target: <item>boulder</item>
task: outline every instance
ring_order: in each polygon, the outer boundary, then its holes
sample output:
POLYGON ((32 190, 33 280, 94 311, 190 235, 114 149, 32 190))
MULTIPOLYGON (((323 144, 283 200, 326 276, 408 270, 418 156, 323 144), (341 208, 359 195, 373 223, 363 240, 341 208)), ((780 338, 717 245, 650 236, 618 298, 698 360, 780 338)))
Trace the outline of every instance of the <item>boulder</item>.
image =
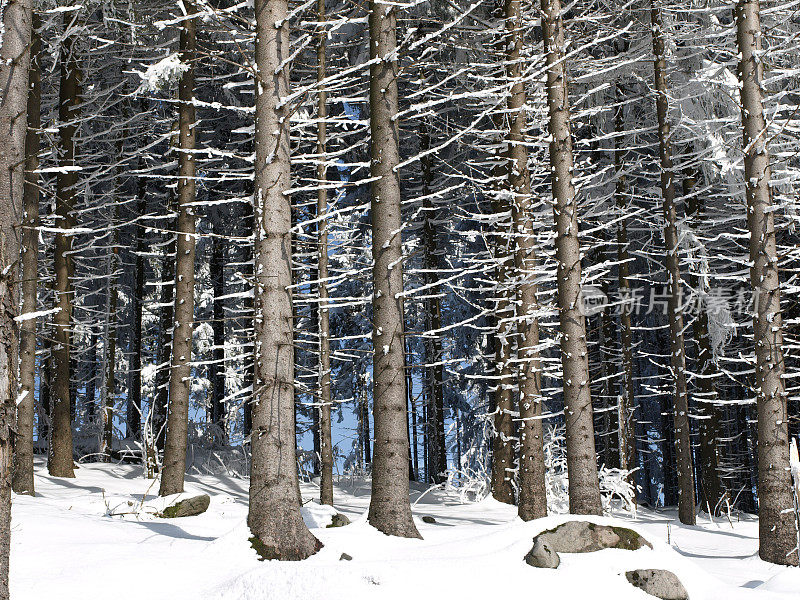
POLYGON ((422 517, 422 521, 427 524, 435 524, 436 522, 435 518, 431 516, 426 515, 422 517))
POLYGON ((158 516, 165 518, 176 518, 199 515, 205 512, 208 508, 210 504, 210 497, 206 493, 198 496, 193 497, 182 500, 171 505, 164 509, 158 516))
POLYGON ((665 600, 688 600, 688 595, 684 587, 676 575, 670 571, 657 569, 639 569, 626 572, 626 578, 632 585, 653 596, 665 600))
POLYGON ((339 560, 342 561, 352 561, 352 556, 346 553, 342 553, 339 560))
POLYGON ((644 547, 652 548, 651 544, 636 532, 631 529, 622 527, 599 525, 584 521, 569 521, 551 530, 543 532, 534 538, 534 543, 540 539, 552 550, 556 552, 575 553, 582 553, 598 551, 603 549, 612 548, 634 550, 644 547))
POLYGON ((558 567, 560 563, 560 558, 557 552, 551 549, 546 541, 539 539, 535 539, 534 544, 532 548, 525 557, 525 561, 528 565, 539 568, 549 568, 554 569, 558 567))
POLYGON ((342 514, 338 513, 332 516, 331 523, 326 528, 333 528, 342 527, 350 524, 351 522, 348 517, 342 514))

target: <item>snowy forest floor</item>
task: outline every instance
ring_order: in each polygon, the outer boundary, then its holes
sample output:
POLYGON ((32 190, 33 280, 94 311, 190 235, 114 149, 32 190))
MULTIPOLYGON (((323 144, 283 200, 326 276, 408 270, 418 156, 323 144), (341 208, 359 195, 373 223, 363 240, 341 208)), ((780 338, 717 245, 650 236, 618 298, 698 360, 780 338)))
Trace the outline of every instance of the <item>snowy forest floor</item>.
MULTIPOLYGON (((187 476, 187 494, 208 493, 212 504, 204 515, 168 520, 149 514, 165 505, 157 498, 158 484, 143 478, 140 465, 83 464, 73 480, 50 478, 42 461, 36 460, 36 497, 13 497, 11 589, 13 600, 108 598, 114 599, 335 600, 434 598, 471 599, 485 598, 640 599, 653 598, 627 584, 623 572, 635 568, 666 568, 679 575, 692 599, 786 599, 800 596, 800 570, 767 564, 757 557, 757 522, 753 517, 709 520, 702 516, 697 527, 681 526, 671 512, 640 511, 636 519, 618 515, 615 520, 640 531, 655 547, 634 552, 613 549, 582 555, 563 555, 558 570, 534 569, 523 562, 534 535, 570 517, 556 516, 526 524, 516 518, 516 509, 488 499, 475 503, 462 503, 455 492, 433 491, 424 495, 412 510, 423 540, 390 539, 368 525, 369 480, 342 478, 335 487, 335 509, 354 521, 343 528, 325 528, 335 510, 316 504, 317 486, 303 483, 304 519, 325 546, 317 555, 301 563, 259 562, 247 539, 247 480, 214 476, 187 476), (435 525, 421 522, 424 515, 435 517, 435 525), (340 561, 341 553, 352 555, 352 561, 340 561)), ((418 499, 425 487, 412 490, 412 502, 418 499)))

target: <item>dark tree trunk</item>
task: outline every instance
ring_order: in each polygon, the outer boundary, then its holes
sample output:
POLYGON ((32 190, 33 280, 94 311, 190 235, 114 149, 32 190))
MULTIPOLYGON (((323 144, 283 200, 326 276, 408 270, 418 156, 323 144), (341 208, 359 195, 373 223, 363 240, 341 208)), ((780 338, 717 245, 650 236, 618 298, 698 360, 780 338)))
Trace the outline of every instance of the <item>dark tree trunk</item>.
MULTIPOLYGON (((709 332, 709 320, 707 308, 704 302, 693 324, 693 334, 697 350, 697 359, 698 387, 696 397, 702 417, 699 421, 699 450, 698 448, 700 489, 703 505, 711 515, 719 514, 723 490, 719 475, 719 462, 717 441, 719 429, 719 411, 715 403, 719 400, 714 384, 717 379, 718 373, 713 357, 709 332)), ((702 197, 698 195, 691 195, 696 183, 696 177, 685 177, 683 184, 684 194, 689 197, 685 200, 687 217, 697 225, 702 222, 703 204, 702 197)), ((704 299, 705 291, 700 291, 700 280, 697 274, 689 273, 689 285, 704 299)))
MULTIPOLYGON (((134 260, 134 284, 132 301, 131 328, 131 349, 129 373, 128 400, 126 419, 126 437, 136 441, 141 439, 142 409, 142 352, 143 348, 142 327, 142 316, 144 299, 145 279, 145 265, 144 254, 146 250, 145 240, 146 230, 142 223, 143 218, 147 211, 147 187, 145 177, 139 176, 137 184, 137 193, 136 212, 131 216, 134 223, 135 253, 134 260)), ((140 156, 138 163, 138 169, 141 173, 145 167, 143 158, 140 156)), ((145 108, 143 99, 141 108, 145 108)))
POLYGON ((80 77, 77 58, 77 34, 69 31, 73 26, 75 17, 74 13, 64 13, 64 27, 67 33, 60 50, 59 135, 59 167, 64 168, 57 176, 56 207, 56 223, 59 230, 56 234, 54 243, 55 295, 58 311, 54 316, 54 342, 51 352, 53 359, 54 379, 51 391, 52 415, 48 468, 51 475, 58 477, 74 477, 70 390, 71 363, 70 358, 72 303, 72 276, 74 272, 74 262, 70 255, 73 237, 70 231, 74 223, 74 206, 78 173, 68 168, 75 166, 75 138, 79 113, 80 77))
POLYGON ((225 291, 225 278, 224 274, 225 256, 225 243, 222 235, 221 216, 217 214, 213 224, 214 234, 211 239, 212 251, 210 270, 214 297, 212 329, 213 335, 212 367, 211 424, 216 443, 221 446, 227 445, 228 439, 225 415, 226 376, 225 359, 225 302, 223 298, 225 291))
MULTIPOLYGON (((39 61, 41 50, 41 41, 38 31, 40 24, 37 15, 33 19, 33 26, 29 79, 29 91, 27 95, 27 131, 25 139, 25 167, 23 201, 21 272, 22 284, 22 314, 37 312, 38 273, 39 179, 37 171, 39 163, 41 116, 41 75, 39 61)), ((17 406, 13 483, 15 493, 35 495, 34 484, 33 457, 34 453, 33 438, 35 414, 36 337, 37 318, 28 318, 20 324, 19 361, 20 392, 23 398, 17 406)))
POLYGON ((665 222, 664 237, 668 283, 668 317, 670 334, 670 363, 673 393, 676 464, 679 496, 679 518, 682 523, 693 525, 695 521, 695 491, 686 378, 686 364, 683 331, 683 318, 681 306, 682 284, 678 252, 678 240, 673 166, 670 143, 670 126, 668 118, 668 98, 664 36, 661 11, 655 4, 656 0, 651 0, 651 19, 655 85, 660 157, 662 202, 665 222))
MULTIPOLYGON (((422 176, 423 226, 423 241, 426 293, 430 297, 425 300, 425 316, 426 326, 425 345, 426 359, 429 365, 425 370, 425 381, 430 399, 429 424, 428 422, 432 483, 441 483, 446 480, 447 464, 444 413, 444 373, 441 336, 440 330, 442 326, 441 309, 441 289, 437 283, 438 273, 441 268, 437 240, 437 223, 438 211, 431 199, 431 186, 434 178, 431 154, 425 154, 421 159, 422 176)), ((430 151, 431 143, 428 122, 424 119, 420 125, 420 151, 430 151)))
MULTIPOLYGON (((638 459, 635 428, 636 422, 636 404, 634 378, 632 316, 630 277, 630 257, 628 247, 628 219, 623 217, 619 222, 617 228, 617 251, 619 296, 623 303, 620 315, 620 339, 623 375, 619 400, 617 421, 618 425, 619 455, 620 468, 628 470, 632 470, 638 467, 638 459)), ((623 135, 624 131, 623 105, 619 105, 615 115, 615 132, 614 161, 616 178, 615 199, 617 208, 623 216, 628 212, 627 187, 625 172, 624 152, 625 142, 623 135)), ((621 103, 624 96, 618 83, 616 88, 616 100, 621 103)), ((631 483, 635 483, 635 477, 631 477, 631 483)))
MULTIPOLYGON (((164 451, 166 432, 166 420, 169 395, 170 364, 172 352, 172 333, 174 310, 174 293, 175 259, 177 235, 170 233, 170 240, 166 247, 165 254, 162 261, 160 296, 159 335, 159 368, 156 374, 156 388, 154 400, 152 426, 156 450, 164 451)), ((170 219, 168 229, 174 231, 177 226, 174 219, 170 219)), ((169 210, 173 211, 173 206, 169 205, 169 210)))
MULTIPOLYGON (((327 93, 323 86, 319 91, 318 104, 317 152, 320 161, 317 166, 317 178, 319 187, 317 191, 318 245, 317 251, 318 261, 317 267, 319 304, 318 309, 319 361, 318 387, 319 393, 317 414, 319 423, 320 471, 320 503, 333 505, 333 456, 331 424, 330 330, 327 280, 329 276, 328 269, 328 246, 327 193, 326 185, 327 179, 326 149, 327 139, 326 123, 327 113, 327 93)), ((317 82, 321 82, 326 77, 326 46, 327 32, 323 26, 320 30, 317 49, 317 82)), ((322 24, 326 20, 325 0, 317 0, 317 20, 322 24)))

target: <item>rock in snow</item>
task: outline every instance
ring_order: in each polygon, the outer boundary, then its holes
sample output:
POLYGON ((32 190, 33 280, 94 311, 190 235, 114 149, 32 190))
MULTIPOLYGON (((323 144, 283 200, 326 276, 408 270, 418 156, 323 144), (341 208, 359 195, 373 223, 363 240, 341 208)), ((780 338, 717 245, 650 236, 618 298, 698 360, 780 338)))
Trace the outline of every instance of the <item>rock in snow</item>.
POLYGON ((535 539, 533 547, 525 557, 525 562, 529 565, 534 567, 555 569, 560 565, 560 558, 558 553, 551 549, 546 541, 542 540, 540 536, 535 539))
POLYGON ((331 519, 331 523, 326 527, 331 528, 342 527, 350 524, 351 522, 349 518, 341 513, 336 513, 338 514, 333 515, 331 519))
POLYGON ((167 507, 158 516, 165 518, 175 518, 199 515, 205 512, 208 508, 210 504, 210 497, 206 494, 201 495, 185 499, 167 507))
POLYGON ((604 549, 613 548, 629 550, 636 550, 643 547, 652 548, 652 545, 634 530, 622 527, 599 525, 585 521, 569 521, 551 530, 545 531, 534 538, 534 548, 537 540, 545 542, 550 549, 556 552, 577 553, 593 552, 604 549))
POLYGON ((665 600, 688 600, 688 595, 684 587, 675 574, 670 571, 658 569, 639 569, 626 572, 626 578, 632 585, 655 597, 665 600))

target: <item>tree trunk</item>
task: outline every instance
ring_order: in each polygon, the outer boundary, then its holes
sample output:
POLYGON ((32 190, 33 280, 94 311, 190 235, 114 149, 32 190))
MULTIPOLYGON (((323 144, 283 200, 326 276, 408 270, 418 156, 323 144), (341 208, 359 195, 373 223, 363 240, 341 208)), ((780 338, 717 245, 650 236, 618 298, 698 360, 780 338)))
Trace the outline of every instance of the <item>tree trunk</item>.
POLYGON ((368 518, 370 524, 386 534, 404 537, 420 537, 412 518, 409 500, 409 445, 407 425, 403 301, 403 274, 401 232, 402 227, 400 181, 396 169, 399 163, 398 97, 396 47, 396 14, 394 6, 371 0, 369 6, 370 57, 381 61, 370 65, 371 174, 373 180, 371 198, 373 273, 373 376, 374 445, 372 489, 368 518))
POLYGON ((419 454, 418 441, 418 429, 417 406, 416 400, 412 395, 411 402, 411 442, 410 440, 411 447, 413 468, 413 472, 416 473, 418 481, 420 478, 419 454))
POLYGON ((2 17, 4 33, 0 48, 0 79, 5 87, 0 100, 0 196, 2 203, 0 214, 0 231, 2 243, 0 250, 0 600, 9 600, 9 565, 11 526, 12 441, 15 411, 16 349, 15 344, 17 329, 14 319, 18 304, 15 266, 20 250, 18 232, 23 206, 26 125, 26 102, 28 90, 32 20, 32 0, 19 0, 5 5, 2 17))
MULTIPOLYGON (((27 98, 27 131, 25 141, 25 167, 23 200, 22 255, 22 313, 27 314, 37 311, 39 198, 38 177, 41 118, 41 73, 39 63, 39 55, 41 51, 41 40, 37 30, 40 26, 38 15, 34 14, 29 78, 30 82, 27 98)), ((35 495, 33 463, 34 454, 33 439, 35 412, 36 334, 37 318, 28 318, 20 325, 19 362, 21 400, 17 406, 13 483, 15 493, 35 495)))
POLYGON ((519 375, 520 453, 518 515, 525 521, 546 517, 547 511, 543 441, 541 380, 541 366, 539 358, 539 335, 537 289, 534 281, 536 264, 533 204, 531 194, 531 183, 525 133, 527 100, 521 60, 523 41, 523 19, 520 0, 505 0, 505 22, 507 30, 507 75, 512 84, 508 101, 509 137, 509 163, 507 171, 512 200, 514 259, 519 285, 516 291, 519 314, 518 325, 519 342, 518 355, 520 363, 519 375))
MULTIPOLYGON (((319 90, 318 105, 317 153, 320 161, 317 166, 317 178, 319 187, 317 191, 318 245, 318 277, 319 281, 318 330, 320 347, 319 362, 319 391, 318 408, 321 474, 320 485, 320 503, 333 505, 333 461, 331 413, 330 344, 330 332, 327 279, 329 275, 328 270, 328 239, 327 202, 326 126, 327 110, 327 91, 323 88, 319 90)), ((317 79, 318 83, 324 79, 326 74, 326 29, 321 25, 317 49, 317 79)), ((326 18, 325 0, 317 0, 318 22, 322 25, 326 18)))
MULTIPOLYGON (((514 409, 513 386, 513 376, 511 364, 511 344, 512 328, 509 320, 513 312, 508 285, 511 258, 509 249, 511 233, 507 222, 500 220, 502 214, 511 210, 506 197, 508 180, 508 158, 504 152, 498 150, 492 174, 497 183, 491 207, 498 220, 495 237, 496 281, 495 292, 498 296, 494 316, 497 332, 494 338, 495 354, 495 385, 491 402, 491 412, 494 416, 492 442, 491 485, 492 495, 495 500, 508 504, 515 504, 514 488, 512 483, 514 464, 514 437, 512 413, 514 409)), ((493 123, 498 132, 504 129, 503 114, 497 113, 493 117, 493 123)), ((495 45, 497 52, 504 52, 505 36, 499 36, 495 45)), ((502 5, 496 8, 502 18, 502 5)))
MULTIPOLYGON (((136 209, 132 217, 135 242, 134 265, 134 287, 132 300, 132 311, 131 354, 129 372, 128 400, 126 418, 126 437, 137 442, 141 439, 142 413, 142 352, 143 348, 142 325, 142 316, 144 299, 145 279, 145 264, 144 255, 146 251, 145 238, 146 230, 141 221, 147 210, 147 187, 144 175, 139 175, 137 183, 137 196, 136 209)), ((138 161, 138 169, 141 174, 145 169, 144 158, 140 155, 138 161)), ((141 100, 142 113, 145 107, 145 101, 141 100)))
POLYGON ((301 560, 315 553, 321 546, 304 524, 300 511, 300 495, 295 448, 293 325, 291 282, 291 205, 287 192, 291 185, 290 168, 289 111, 282 101, 289 93, 288 59, 290 54, 287 0, 256 0, 256 109, 255 138, 256 152, 255 175, 256 237, 256 308, 255 331, 256 353, 256 400, 252 409, 252 455, 248 523, 262 557, 286 560, 301 560))
MULTIPOLYGON (((171 358, 174 299, 174 284, 177 235, 169 233, 170 240, 167 246, 162 262, 160 297, 159 335, 159 356, 158 361, 160 366, 156 374, 156 389, 154 399, 154 413, 152 421, 153 434, 155 438, 155 446, 158 451, 163 451, 165 445, 166 431, 166 419, 169 395, 170 365, 171 358)), ((175 231, 177 225, 174 219, 170 219, 168 229, 175 231)), ((173 206, 174 201, 170 201, 169 211, 175 210, 173 206)))
POLYGON ((589 382, 588 360, 585 319, 581 308, 581 259, 579 246, 577 208, 572 178, 573 162, 566 62, 564 54, 564 35, 560 0, 542 0, 542 24, 547 66, 547 89, 549 113, 550 159, 556 233, 556 250, 562 362, 570 511, 574 514, 598 514, 602 513, 595 449, 593 416, 589 382))
MULTIPOLYGON (((628 249, 628 219, 624 217, 618 221, 617 232, 617 248, 619 296, 623 303, 620 313, 620 338, 623 376, 618 408, 618 432, 620 469, 632 470, 638 467, 638 458, 635 427, 636 423, 636 405, 634 381, 632 315, 630 276, 630 257, 628 249)), ((619 105, 615 117, 615 134, 614 161, 616 178, 615 195, 617 209, 624 216, 627 212, 629 207, 626 199, 627 189, 624 158, 624 134, 623 104, 619 105)), ((621 87, 618 83, 615 89, 617 102, 622 102, 624 97, 621 87)), ((636 477, 632 475, 628 480, 634 485, 636 477)))
MULTIPOLYGON (((699 419, 699 447, 698 451, 700 480, 700 490, 705 507, 710 515, 718 515, 723 491, 719 475, 719 464, 717 440, 719 429, 719 409, 714 403, 719 400, 714 384, 718 374, 713 358, 709 329, 708 306, 703 302, 693 324, 693 333, 697 350, 698 391, 696 398, 700 405, 699 411, 703 418, 699 419)), ((686 215, 697 225, 702 221, 703 201, 699 195, 690 195, 697 182, 696 177, 686 176, 683 183, 684 195, 689 196, 686 201, 686 215)), ((689 284, 694 290, 699 291, 700 279, 696 274, 690 273, 689 284)), ((705 300, 705 290, 700 297, 705 300)))
POLYGON ((668 104, 665 47, 661 11, 655 4, 656 0, 651 0, 651 15, 655 86, 661 172, 661 188, 665 223, 664 234, 666 257, 666 269, 669 281, 668 298, 668 315, 670 335, 670 362, 674 388, 673 397, 676 461, 679 496, 678 500, 679 518, 682 524, 695 524, 694 478, 685 366, 685 354, 683 332, 683 318, 681 305, 682 289, 677 237, 674 177, 670 143, 670 125, 668 119, 668 104))
POLYGON ((779 564, 798 564, 796 523, 792 508, 793 504, 789 457, 786 395, 784 378, 785 366, 782 351, 782 323, 773 206, 770 185, 771 170, 761 86, 763 67, 760 57, 762 50, 759 5, 758 0, 738 0, 735 11, 740 59, 738 71, 741 84, 741 96, 748 225, 750 236, 751 279, 754 295, 754 336, 756 360, 756 381, 758 417, 758 453, 759 555, 763 560, 779 564))
POLYGON ((211 239, 211 259, 210 272, 214 296, 212 329, 213 335, 212 366, 211 423, 216 444, 225 447, 228 443, 228 439, 225 416, 226 373, 225 364, 225 312, 224 308, 225 276, 224 272, 225 258, 225 241, 221 234, 222 225, 220 220, 221 216, 218 211, 214 215, 215 219, 213 225, 214 234, 211 239))
MULTIPOLYGON (((421 158, 422 175, 423 229, 423 247, 424 255, 426 294, 430 296, 425 302, 426 335, 425 340, 426 359, 429 364, 425 371, 430 400, 429 421, 428 425, 430 446, 429 453, 431 464, 431 481, 438 484, 445 481, 447 468, 444 411, 444 373, 441 337, 439 331, 442 327, 440 289, 437 281, 440 265, 437 237, 437 211, 430 197, 433 180, 433 170, 431 154, 427 154, 421 158)), ((420 150, 425 151, 430 150, 431 144, 428 122, 424 119, 420 126, 420 150)))
POLYGON ((97 336, 91 328, 88 335, 88 345, 89 343, 87 362, 87 370, 84 399, 85 409, 85 418, 88 423, 96 424, 96 382, 97 370, 96 366, 97 360, 97 336))
POLYGON ((58 173, 57 180, 56 203, 57 231, 54 243, 55 295, 58 311, 54 316, 54 343, 51 351, 53 359, 54 377, 52 388, 52 423, 48 467, 50 475, 58 477, 74 477, 73 464, 73 449, 70 398, 70 348, 71 340, 70 329, 72 313, 72 289, 71 282, 74 269, 74 262, 70 255, 72 247, 73 212, 78 176, 77 171, 68 170, 75 165, 75 136, 79 114, 80 76, 77 59, 77 34, 68 32, 74 24, 75 14, 64 13, 64 28, 68 33, 61 46, 60 53, 59 129, 60 137, 58 164, 64 171, 58 173))
POLYGON ((360 402, 360 410, 362 426, 363 452, 364 462, 368 471, 371 471, 372 459, 372 440, 369 416, 370 415, 368 395, 365 384, 362 388, 362 398, 360 402))
MULTIPOLYGON (((193 152, 196 141, 194 95, 194 65, 196 58, 196 18, 183 20, 180 35, 181 62, 189 68, 182 75, 179 85, 179 175, 177 195, 178 207, 175 276, 174 323, 172 341, 172 355, 169 386, 169 397, 164 455, 159 495, 165 496, 183 492, 186 463, 189 406, 191 389, 191 363, 194 310, 194 288, 195 218, 194 213, 196 164, 193 152)), ((196 13, 195 5, 187 0, 184 4, 188 16, 196 13)))

